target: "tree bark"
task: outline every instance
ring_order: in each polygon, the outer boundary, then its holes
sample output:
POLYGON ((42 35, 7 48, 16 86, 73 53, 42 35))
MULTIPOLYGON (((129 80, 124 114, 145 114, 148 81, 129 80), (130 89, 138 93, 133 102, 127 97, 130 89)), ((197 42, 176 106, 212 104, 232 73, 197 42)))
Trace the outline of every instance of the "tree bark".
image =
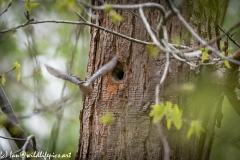
MULTIPOLYGON (((163 52, 154 58, 147 53, 146 46, 129 41, 105 32, 95 28, 91 28, 91 41, 88 68, 88 77, 92 74, 99 68, 110 60, 114 55, 118 55, 118 63, 115 69, 110 73, 96 80, 93 93, 89 96, 85 97, 83 104, 83 109, 80 115, 80 131, 79 146, 76 159, 163 159, 164 155, 163 145, 156 125, 152 123, 149 114, 152 105, 155 101, 155 92, 156 86, 159 82, 164 70, 165 62, 165 55, 163 52), (115 115, 115 120, 113 124, 108 126, 101 123, 99 118, 107 112, 111 112, 115 115)), ((221 106, 224 94, 216 81, 219 77, 206 78, 207 73, 211 75, 212 71, 207 67, 202 67, 198 70, 191 70, 190 66, 171 57, 171 65, 165 82, 161 87, 159 96, 161 101, 170 101, 179 105, 183 112, 184 125, 178 132, 173 125, 169 131, 166 127, 164 119, 163 122, 163 132, 167 137, 171 151, 170 155, 172 159, 209 159, 214 136, 214 131, 215 121, 218 116, 221 121, 221 106), (197 119, 201 121, 205 132, 198 138, 193 136, 187 140, 187 132, 190 125, 190 121, 197 119), (190 82, 197 85, 194 92, 184 92, 180 89, 182 85, 190 82)), ((181 13, 199 35, 208 40, 219 34, 218 30, 213 22, 218 20, 219 17, 217 1, 199 0, 197 1, 185 1, 178 7, 181 13)), ((105 13, 101 11, 93 11, 94 14, 104 18, 92 20, 95 24, 141 40, 150 41, 150 38, 141 19, 128 10, 116 10, 125 19, 118 25, 114 25, 105 13)), ((181 44, 193 47, 200 45, 185 29, 177 17, 173 17, 168 23, 168 30, 169 36, 172 41, 176 38, 181 38, 181 44)), ((157 9, 151 8, 144 8, 144 12, 151 26, 156 30, 161 14, 157 9)), ((137 0, 133 1, 125 0, 120 4, 136 4, 146 2, 137 0)), ((105 2, 111 4, 119 4, 118 0, 114 0, 105 2)), ((166 1, 159 1, 166 9, 167 7, 166 1)), ((92 5, 100 5, 98 1, 93 1, 92 5)), ((215 43, 216 48, 219 47, 219 43, 215 43)), ((136 13, 139 14, 137 10, 131 10, 136 13)), ((153 0, 156 4, 158 1, 153 0)))

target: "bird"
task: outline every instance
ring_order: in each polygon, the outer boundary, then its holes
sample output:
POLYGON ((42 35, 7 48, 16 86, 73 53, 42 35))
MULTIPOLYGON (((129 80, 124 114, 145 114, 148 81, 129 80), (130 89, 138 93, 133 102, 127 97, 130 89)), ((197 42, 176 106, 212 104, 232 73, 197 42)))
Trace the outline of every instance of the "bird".
POLYGON ((45 65, 48 72, 54 76, 61 79, 69 81, 77 85, 82 93, 85 95, 89 95, 93 90, 92 83, 99 77, 104 75, 110 71, 116 66, 117 62, 117 56, 114 56, 109 62, 104 65, 93 74, 88 80, 84 81, 78 77, 74 75, 66 73, 51 67, 46 64, 45 65))

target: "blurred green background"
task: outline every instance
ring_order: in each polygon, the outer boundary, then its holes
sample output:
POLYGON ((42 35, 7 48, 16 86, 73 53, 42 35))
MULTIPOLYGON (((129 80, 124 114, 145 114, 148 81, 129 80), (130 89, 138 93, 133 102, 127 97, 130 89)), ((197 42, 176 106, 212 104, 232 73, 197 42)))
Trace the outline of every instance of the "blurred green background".
MULTIPOLYGON (((85 77, 88 55, 90 31, 89 27, 85 26, 51 23, 45 23, 43 24, 27 26, 16 31, 0 34, 0 73, 3 73, 13 68, 13 62, 18 61, 21 65, 21 79, 18 83, 16 79, 17 71, 13 71, 6 75, 6 82, 3 88, 19 119, 21 125, 28 135, 33 134, 36 138, 38 150, 64 154, 71 153, 73 160, 78 147, 79 127, 79 113, 82 107, 82 97, 80 92, 74 84, 68 83, 54 77, 47 72, 44 66, 46 64, 59 69, 76 75, 84 79, 85 77)), ((40 0, 38 6, 30 11, 30 17, 36 20, 51 19, 79 21, 79 17, 75 14, 73 10, 77 11, 88 19, 88 17, 74 1, 68 0, 40 0)), ((27 21, 24 13, 26 10, 24 1, 13 1, 12 6, 0 18, 0 30, 13 27, 27 21)), ((12 150, 7 140, 0 139, 0 151, 12 150)), ((6 8, 10 1, 8 0, 0 0, 0 13, 6 8)), ((6 136, 4 130, 1 128, 0 135, 6 136)))
MULTIPOLYGON (((47 64, 53 67, 70 72, 84 79, 85 77, 89 46, 90 34, 88 26, 80 26, 67 24, 47 23, 43 23, 24 27, 12 32, 0 34, 0 74, 12 69, 14 61, 18 61, 21 65, 22 75, 20 83, 16 81, 17 72, 13 71, 6 75, 6 82, 3 87, 20 121, 21 125, 29 136, 31 134, 36 137, 38 149, 56 153, 71 153, 73 160, 78 147, 77 145, 79 133, 79 112, 82 107, 81 98, 81 94, 75 84, 67 83, 50 75, 45 69, 44 64, 47 64), (56 133, 59 128, 59 134, 56 133)), ((216 128, 215 138, 212 149, 211 160, 240 159, 240 126, 239 128, 240 118, 233 109, 225 97, 223 108, 224 115, 221 128, 216 128)), ((39 20, 50 19, 79 21, 80 20, 73 10, 75 10, 85 17, 89 19, 87 15, 74 0, 41 0, 38 7, 34 8, 30 11, 30 17, 39 20)), ((24 14, 26 10, 25 5, 23 1, 13 1, 12 6, 0 18, 0 30, 13 27, 26 21, 24 14)), ((229 0, 228 6, 223 25, 223 29, 227 30, 236 23, 240 21, 240 0, 229 0)), ((0 139, 0 151, 11 150, 7 140, 0 139)), ((6 8, 10 1, 8 0, 0 0, 0 13, 6 8)), ((235 40, 239 42, 240 33, 239 28, 234 36, 235 40)), ((230 45, 235 52, 238 48, 230 42, 230 45)), ((6 136, 5 130, 1 129, 0 135, 6 136)))

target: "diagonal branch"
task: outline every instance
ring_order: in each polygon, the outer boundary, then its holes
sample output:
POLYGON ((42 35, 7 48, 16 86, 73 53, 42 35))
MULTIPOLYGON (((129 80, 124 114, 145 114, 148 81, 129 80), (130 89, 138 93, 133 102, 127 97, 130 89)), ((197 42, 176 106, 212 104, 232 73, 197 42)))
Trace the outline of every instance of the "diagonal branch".
POLYGON ((119 33, 115 31, 110 30, 100 26, 94 24, 90 22, 78 21, 59 20, 54 20, 48 19, 50 20, 39 20, 27 21, 26 23, 18 25, 18 26, 8 29, 0 31, 0 33, 4 33, 12 31, 17 29, 20 28, 24 27, 30 24, 48 23, 60 23, 69 24, 82 25, 86 25, 100 29, 107 32, 118 36, 125 39, 141 44, 148 45, 153 44, 153 43, 140 40, 136 39, 133 38, 119 33))
POLYGON ((230 35, 225 31, 221 28, 219 24, 217 24, 219 29, 225 34, 226 34, 229 39, 237 46, 240 48, 240 44, 239 44, 233 39, 231 35, 230 35))
POLYGON ((172 11, 178 18, 186 28, 201 44, 205 46, 219 57, 227 60, 233 63, 240 65, 240 61, 227 57, 221 54, 220 53, 218 50, 211 46, 197 34, 184 18, 182 16, 177 8, 176 8, 171 0, 167 1, 167 2, 169 6, 172 11))
POLYGON ((10 2, 5 10, 1 13, 0 14, 1 17, 5 12, 7 12, 9 8, 12 4, 12 1, 10 1, 10 2))

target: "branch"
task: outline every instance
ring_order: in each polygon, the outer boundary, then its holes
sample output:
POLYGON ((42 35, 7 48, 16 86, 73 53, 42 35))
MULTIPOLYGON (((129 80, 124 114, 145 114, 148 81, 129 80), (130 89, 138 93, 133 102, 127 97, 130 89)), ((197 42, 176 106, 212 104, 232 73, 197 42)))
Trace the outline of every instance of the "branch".
MULTIPOLYGON (((169 6, 172 11, 178 18, 186 28, 200 43, 205 46, 219 57, 220 57, 229 61, 236 64, 240 65, 240 61, 227 57, 221 54, 220 53, 220 52, 213 47, 208 44, 210 43, 208 43, 199 36, 182 16, 179 12, 179 11, 174 5, 171 0, 167 1, 169 6)), ((240 21, 239 24, 240 26, 240 21)))
MULTIPOLYGON (((0 113, 0 124, 8 131, 11 136, 12 137, 13 137, 16 144, 17 144, 18 148, 20 148, 24 145, 27 138, 27 137, 24 131, 20 126, 10 119, 5 115, 1 112, 0 113), (22 139, 20 142, 19 139, 22 139)), ((27 151, 32 151, 33 149, 32 145, 30 144, 26 147, 27 151)))
MULTIPOLYGON (((27 147, 31 144, 30 142, 32 139, 33 147, 33 151, 37 151, 36 146, 36 141, 34 136, 33 135, 29 135, 31 136, 28 136, 26 141, 23 147, 22 146, 22 151, 26 152, 27 151, 27 147)), ((26 159, 25 155, 22 159, 22 160, 26 160, 26 159)))
POLYGON ((5 12, 7 12, 9 8, 12 4, 12 1, 10 1, 10 2, 5 10, 1 13, 0 14, 1 17, 5 12))
MULTIPOLYGON (((111 7, 111 8, 116 9, 123 9, 121 10, 130 9, 134 9, 145 8, 149 7, 156 8, 160 11, 163 16, 165 16, 166 12, 166 11, 162 5, 155 3, 143 3, 141 4, 124 5, 121 5, 109 4, 111 7)), ((97 10, 104 10, 108 4, 106 5, 96 6, 91 5, 84 3, 80 0, 78 2, 85 7, 86 7, 97 10)))
POLYGON ((94 24, 90 22, 78 21, 59 20, 34 20, 32 21, 28 21, 25 23, 17 26, 13 28, 0 31, 0 33, 4 33, 15 30, 19 28, 24 27, 30 24, 48 23, 62 23, 69 24, 82 25, 86 25, 100 29, 104 31, 118 36, 133 42, 139 43, 140 44, 149 45, 153 44, 153 43, 140 40, 136 39, 133 38, 119 33, 115 31, 110 30, 100 26, 94 24))
POLYGON ((166 137, 163 132, 162 127, 162 123, 160 120, 157 124, 158 129, 159 131, 160 137, 162 141, 164 150, 164 160, 170 160, 170 148, 166 137))
POLYGON ((25 141, 27 140, 25 139, 16 138, 8 137, 0 136, 0 138, 5 139, 12 140, 25 141))
POLYGON ((7 97, 2 87, 1 86, 0 84, 0 108, 3 114, 5 115, 12 121, 16 124, 18 125, 19 123, 17 118, 7 97))
POLYGON ((13 68, 1 74, 0 73, 0 77, 1 79, 3 75, 5 75, 10 72, 16 69, 16 67, 13 67, 13 68))
POLYGON ((223 33, 227 35, 227 36, 234 44, 240 48, 240 44, 237 43, 232 37, 233 36, 231 36, 227 33, 225 33, 227 32, 223 30, 217 22, 218 27, 223 33))

